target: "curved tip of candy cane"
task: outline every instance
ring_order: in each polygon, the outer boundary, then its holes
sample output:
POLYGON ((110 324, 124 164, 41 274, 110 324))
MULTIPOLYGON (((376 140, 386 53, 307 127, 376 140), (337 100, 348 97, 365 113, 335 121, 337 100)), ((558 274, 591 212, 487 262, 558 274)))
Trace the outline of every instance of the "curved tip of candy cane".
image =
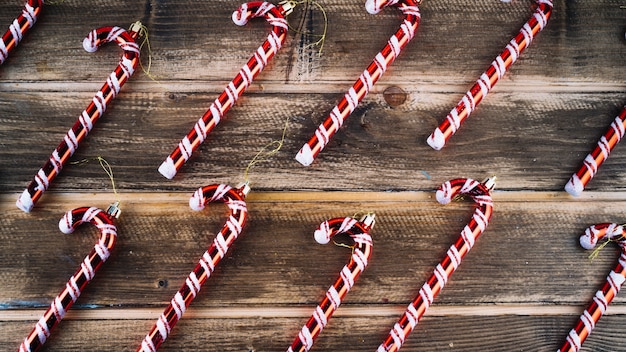
POLYGON ((314 157, 311 149, 309 145, 305 143, 296 156, 295 159, 303 165, 308 166, 312 164, 314 160, 314 157))
POLYGON ((439 203, 443 205, 447 204, 451 202, 451 198, 446 190, 442 189, 438 189, 436 192, 436 199, 439 203))
POLYGON ((189 201, 189 205, 192 210, 197 211, 203 210, 205 207, 204 197, 203 190, 202 188, 197 189, 192 196, 189 201))
POLYGON ((579 240, 580 244, 584 249, 589 250, 594 248, 597 242, 597 239, 593 236, 587 234, 587 231, 585 234, 581 236, 579 240))
POLYGON ((245 16, 243 16, 243 12, 245 12, 240 8, 232 13, 232 20, 235 24, 239 26, 243 26, 247 24, 248 20, 249 19, 245 16))
POLYGON ((24 190, 20 197, 16 202, 16 206, 23 211, 27 213, 28 213, 33 209, 34 205, 34 204, 30 195, 28 191, 24 190))
POLYGON ((575 173, 570 179, 567 184, 566 184, 564 189, 571 195, 576 197, 581 195, 584 189, 584 186, 579 178, 575 173))
POLYGON ((72 213, 73 212, 69 211, 59 220, 59 230, 65 234, 69 234, 73 232, 74 231, 74 227, 72 225, 72 213))
POLYGON ((317 243, 318 242, 320 244, 326 244, 330 242, 330 238, 328 232, 325 231, 321 229, 317 229, 314 233, 314 237, 317 243))
POLYGON ((96 51, 97 51, 98 47, 93 39, 93 38, 92 34, 91 34, 84 38, 83 43, 83 47, 85 51, 92 53, 96 51))
POLYGON ((158 170, 160 174, 169 179, 171 179, 176 175, 177 171, 173 161, 174 160, 169 157, 159 166, 158 170))
POLYGON ((445 145, 445 138, 442 132, 439 128, 435 128, 437 129, 428 137, 427 142, 434 150, 441 150, 445 145))
POLYGON ((371 14, 375 14, 379 13, 381 9, 376 7, 376 1, 374 0, 367 0, 365 6, 367 12, 371 14))

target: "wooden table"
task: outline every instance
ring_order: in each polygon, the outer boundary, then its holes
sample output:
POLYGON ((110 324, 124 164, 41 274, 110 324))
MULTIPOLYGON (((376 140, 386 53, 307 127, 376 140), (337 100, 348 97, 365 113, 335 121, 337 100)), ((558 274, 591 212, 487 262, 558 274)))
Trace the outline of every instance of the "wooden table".
MULTIPOLYGON (((425 143, 427 137, 531 15, 530 1, 463 0, 423 1, 419 32, 310 168, 294 161, 295 154, 397 28, 402 17, 392 8, 374 16, 366 13, 363 1, 320 0, 328 17, 328 31, 321 57, 304 31, 322 32, 324 16, 316 9, 290 16, 293 27, 283 48, 175 179, 169 181, 156 172, 159 165, 266 37, 270 26, 258 19, 240 29, 229 18, 242 1, 129 0, 67 1, 45 6, 43 16, 0 70, 0 208, 0 350, 15 350, 99 237, 93 226, 83 226, 72 235, 60 234, 57 223, 66 211, 79 206, 105 207, 119 197, 122 205, 117 249, 48 341, 47 350, 134 351, 223 224, 225 208, 191 212, 187 200, 199 186, 216 183, 235 185, 243 180, 243 170, 263 145, 280 138, 285 121, 290 121, 282 149, 250 171, 249 222, 240 237, 160 350, 165 351, 279 351, 287 348, 350 256, 349 249, 315 243, 312 232, 323 220, 374 211, 377 216, 371 262, 315 344, 313 351, 374 351, 467 222, 473 205, 468 201, 442 206, 433 198, 437 186, 452 178, 498 176, 493 220, 406 343, 403 351, 556 351, 616 260, 617 247, 611 244, 592 263, 578 243, 579 236, 593 223, 626 221, 626 151, 619 145, 580 198, 572 198, 562 188, 625 103, 624 34, 626 12, 619 1, 557 1, 549 24, 443 150, 436 152, 425 143), (113 43, 92 54, 82 51, 82 38, 94 27, 129 24, 140 19, 149 29, 153 76, 140 72, 130 79, 72 160, 103 157, 111 164, 118 193, 114 195, 110 181, 97 162, 67 166, 29 215, 15 208, 15 200, 104 82, 121 55, 113 43), (406 92, 405 103, 387 104, 383 93, 392 86, 406 92)), ((584 351, 615 351, 625 349, 626 298, 618 296, 585 344, 584 351)), ((9 24, 20 11, 21 0, 0 2, 0 23, 9 24)))

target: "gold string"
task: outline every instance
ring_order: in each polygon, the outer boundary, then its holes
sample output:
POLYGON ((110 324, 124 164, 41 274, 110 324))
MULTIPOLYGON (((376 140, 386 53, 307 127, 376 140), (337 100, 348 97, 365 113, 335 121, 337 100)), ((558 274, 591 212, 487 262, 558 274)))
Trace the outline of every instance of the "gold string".
POLYGON ((140 58, 139 62, 141 68, 145 75, 150 78, 153 82, 159 83, 155 76, 151 73, 152 57, 152 51, 149 38, 148 29, 143 23, 137 22, 132 25, 139 25, 140 29, 139 34, 143 39, 139 46, 140 53, 143 48, 145 44, 148 54, 148 63, 146 68, 140 58))
MULTIPOLYGON (((327 35, 328 23, 328 18, 327 13, 324 7, 318 2, 314 0, 303 0, 299 1, 290 1, 294 8, 298 5, 304 4, 306 5, 311 4, 315 6, 319 9, 322 14, 324 18, 324 26, 322 34, 309 34, 302 30, 305 21, 306 15, 303 15, 302 19, 296 28, 289 26, 290 29, 299 34, 314 36, 320 38, 318 40, 304 47, 307 48, 315 46, 319 46, 318 56, 321 56, 323 49, 325 40, 327 35)), ((308 6, 304 6, 304 12, 308 11, 308 6)))
POLYGON ((621 235, 614 239, 612 238, 608 238, 596 247, 593 251, 588 257, 591 261, 592 261, 598 257, 601 250, 607 246, 610 242, 614 242, 623 241, 624 237, 621 235))
POLYGON ((93 160, 97 160, 104 171, 109 178, 110 179, 113 191, 118 203, 120 203, 119 196, 117 190, 113 173, 111 165, 109 164, 107 160, 100 156, 93 158, 87 158, 76 161, 73 161, 69 164, 75 165, 79 165, 87 163, 93 160))
POLYGON ((275 140, 270 142, 261 148, 249 163, 246 168, 244 172, 244 181, 249 183, 249 173, 250 169, 258 163, 263 161, 267 161, 270 157, 276 154, 282 147, 284 142, 289 121, 290 120, 286 119, 281 138, 280 140, 275 140), (272 146, 276 146, 272 149, 266 152, 266 150, 272 146))
POLYGON ((338 247, 349 248, 353 253, 356 248, 356 245, 350 245, 342 243, 337 242, 333 240, 333 244, 338 247))

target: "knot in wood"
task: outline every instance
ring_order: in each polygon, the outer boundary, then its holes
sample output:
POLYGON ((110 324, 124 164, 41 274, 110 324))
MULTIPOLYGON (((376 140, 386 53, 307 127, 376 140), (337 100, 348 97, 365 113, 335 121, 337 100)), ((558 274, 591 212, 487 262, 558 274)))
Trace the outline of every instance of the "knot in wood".
POLYGON ((404 90, 399 87, 395 86, 390 86, 384 90, 383 95, 384 99, 388 105, 393 108, 401 105, 405 102, 407 98, 407 94, 404 90))

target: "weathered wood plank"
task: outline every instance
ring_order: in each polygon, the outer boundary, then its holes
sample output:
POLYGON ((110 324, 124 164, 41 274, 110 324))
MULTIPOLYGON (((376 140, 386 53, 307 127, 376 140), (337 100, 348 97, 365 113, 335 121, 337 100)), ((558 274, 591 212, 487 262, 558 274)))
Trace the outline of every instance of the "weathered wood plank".
MULTIPOLYGON (((87 54, 81 48, 82 39, 93 27, 105 25, 127 26, 138 19, 143 21, 150 31, 153 60, 153 72, 159 80, 229 81, 269 32, 268 25, 260 19, 240 29, 229 20, 231 14, 242 1, 225 0, 202 3, 187 1, 105 1, 97 4, 67 0, 59 5, 47 5, 41 20, 20 46, 18 51, 2 69, 1 80, 95 80, 108 74, 108 68, 116 62, 117 49, 106 49, 105 53, 87 54)), ((382 79, 381 83, 427 85, 439 82, 471 84, 505 46, 531 14, 530 0, 508 3, 485 1, 450 0, 444 5, 426 1, 421 5, 422 21, 416 37, 382 79)), ((571 2, 556 0, 553 16, 548 26, 522 56, 505 80, 519 82, 538 77, 553 83, 572 82, 605 82, 622 83, 626 77, 621 62, 625 49, 623 43, 623 13, 619 9, 619 2, 571 2)), ((292 32, 285 46, 265 73, 259 77, 259 82, 316 83, 323 81, 353 82, 400 24, 398 10, 386 10, 377 15, 369 15, 365 10, 363 1, 348 2, 335 0, 324 2, 328 20, 328 32, 322 57, 317 57, 316 48, 306 48, 314 39, 292 32)), ((19 11, 15 1, 0 3, 1 22, 8 24, 19 11)), ((322 14, 315 11, 307 15, 305 28, 319 34, 323 31, 322 14)), ((290 20, 296 26, 302 14, 295 13, 290 20)), ((465 90, 456 91, 460 98, 465 90)))
MULTIPOLYGON (((490 350, 495 351, 509 350, 513 345, 517 351, 554 351, 559 347, 575 320, 573 316, 501 316, 493 317, 426 317, 409 337, 403 347, 402 351, 427 351, 460 350, 469 352, 490 350)), ((307 318, 251 318, 247 319, 182 319, 175 328, 172 335, 161 347, 161 351, 195 350, 202 351, 277 351, 286 350, 307 318)), ((47 351, 60 351, 88 349, 94 351, 134 351, 151 325, 152 321, 118 320, 68 320, 53 334, 48 346, 47 351)), ((338 316, 333 318, 314 345, 312 351, 375 351, 397 318, 373 316, 367 319, 358 319, 338 316)), ((623 345, 620 328, 622 318, 615 316, 606 316, 599 324, 581 351, 616 351, 623 345)), ((2 323, 5 334, 0 335, 0 348, 7 350, 18 348, 20 335, 28 333, 31 324, 23 322, 2 323)))
MULTIPOLYGON (((315 244, 312 234, 318 224, 329 217, 350 216, 355 212, 374 211, 379 218, 373 233, 375 247, 371 263, 346 300, 352 304, 403 304, 411 300, 469 218, 469 204, 438 205, 434 200, 372 202, 262 201, 262 194, 249 203, 250 221, 244 233, 210 281, 195 306, 262 305, 272 302, 276 304, 315 304, 348 258, 348 250, 315 244)), ((492 222, 436 302, 441 305, 502 304, 583 304, 593 294, 615 262, 614 249, 609 249, 591 264, 576 241, 587 226, 606 221, 623 222, 619 217, 624 201, 607 202, 550 200, 536 201, 498 201, 496 196, 495 212, 492 222)), ((119 222, 120 239, 115 255, 85 292, 79 304, 89 306, 163 306, 178 288, 221 226, 223 210, 196 212, 189 211, 185 200, 161 208, 158 204, 142 205, 139 193, 136 201, 123 202, 124 213, 119 222)), ((94 243, 95 229, 87 227, 72 235, 63 235, 55 228, 62 213, 76 204, 90 203, 87 196, 74 198, 66 207, 51 204, 27 216, 11 208, 11 203, 4 203, 5 215, 1 232, 3 257, 0 261, 0 274, 6 285, 0 294, 0 300, 6 308, 44 307, 59 290, 94 243)), ((623 304, 624 298, 617 297, 616 304, 623 304)))
MULTIPOLYGON (((139 94, 128 88, 117 98, 72 160, 103 156, 112 164, 118 187, 123 190, 188 190, 210 181, 240 183, 246 166, 264 144, 280 139, 285 120, 290 121, 283 149, 251 171, 251 182, 256 189, 265 191, 284 190, 431 190, 447 179, 463 176, 498 175, 498 189, 556 191, 561 189, 620 110, 624 100, 622 92, 598 93, 523 92, 494 93, 491 99, 484 102, 479 113, 471 117, 443 151, 433 151, 424 141, 449 108, 447 94, 408 91, 408 103, 391 109, 380 94, 373 94, 360 106, 311 167, 303 167, 293 159, 297 151, 310 136, 335 102, 336 96, 331 94, 250 94, 240 100, 172 182, 164 178, 155 170, 209 106, 215 95, 166 91, 139 94)), ((0 94, 0 136, 3 142, 0 152, 0 190, 4 192, 20 192, 35 174, 91 99, 93 93, 61 93, 13 92, 0 94)), ((97 164, 84 166, 69 165, 51 186, 52 191, 97 191, 108 187, 109 182, 97 164)), ((626 176, 621 167, 625 162, 626 154, 619 145, 587 189, 605 191, 624 190, 626 176)))

